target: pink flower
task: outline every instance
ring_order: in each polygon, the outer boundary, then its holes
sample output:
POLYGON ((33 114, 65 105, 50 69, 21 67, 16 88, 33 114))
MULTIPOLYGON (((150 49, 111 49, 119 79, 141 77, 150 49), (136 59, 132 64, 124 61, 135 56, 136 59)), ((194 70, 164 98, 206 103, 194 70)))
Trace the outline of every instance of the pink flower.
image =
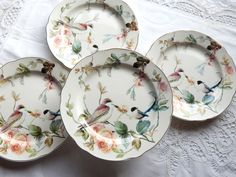
POLYGON ((92 128, 96 133, 97 133, 106 127, 102 124, 96 123, 98 124, 93 125, 92 128))
POLYGON ((214 54, 210 54, 209 59, 208 65, 211 65, 216 59, 215 55, 214 54))
POLYGON ((15 132, 11 130, 9 130, 9 131, 3 134, 2 134, 1 138, 3 139, 5 144, 8 144, 14 136, 15 134, 15 132))
POLYGON ((227 65, 226 67, 225 65, 225 69, 228 74, 230 74, 230 75, 234 73, 234 71, 233 67, 227 65))
POLYGON ((99 135, 103 138, 96 139, 96 141, 95 141, 97 145, 97 146, 99 149, 100 150, 104 153, 107 153, 113 151, 111 150, 117 146, 115 142, 114 136, 112 132, 112 131, 104 129, 103 128, 100 132, 99 130, 99 135))
POLYGON ((70 29, 68 27, 64 26, 61 30, 61 35, 63 35, 70 36, 72 33, 70 29))
POLYGON ((10 150, 14 153, 19 155, 23 153, 29 145, 27 136, 23 134, 17 134, 11 139, 10 144, 10 150))
POLYGON ((45 85, 47 89, 47 90, 51 90, 54 89, 54 86, 52 81, 47 81, 45 85))
POLYGON ((54 39, 54 44, 56 48, 62 48, 67 46, 70 45, 70 41, 66 38, 62 36, 64 35, 57 35, 54 39))
POLYGON ((159 87, 162 92, 168 91, 167 90, 168 88, 166 83, 164 82, 160 82, 159 87))

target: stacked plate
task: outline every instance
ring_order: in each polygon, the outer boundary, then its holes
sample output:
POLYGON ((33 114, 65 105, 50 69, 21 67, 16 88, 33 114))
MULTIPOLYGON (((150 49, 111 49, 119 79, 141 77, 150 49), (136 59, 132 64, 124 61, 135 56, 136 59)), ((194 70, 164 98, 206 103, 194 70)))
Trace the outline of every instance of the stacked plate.
POLYGON ((53 62, 40 58, 23 58, 7 64, 1 67, 0 90, 0 156, 8 160, 17 161, 29 161, 45 156, 62 144, 69 134, 82 149, 99 158, 112 161, 118 161, 138 157, 155 146, 162 138, 170 125, 172 116, 188 121, 201 121, 213 118, 222 113, 230 104, 236 89, 236 70, 232 59, 223 47, 209 36, 193 31, 178 31, 167 34, 159 38, 152 46, 146 57, 134 51, 138 43, 139 28, 135 15, 129 6, 121 0, 92 0, 70 1, 63 1, 55 8, 50 16, 47 28, 47 37, 49 48, 58 60, 53 62))

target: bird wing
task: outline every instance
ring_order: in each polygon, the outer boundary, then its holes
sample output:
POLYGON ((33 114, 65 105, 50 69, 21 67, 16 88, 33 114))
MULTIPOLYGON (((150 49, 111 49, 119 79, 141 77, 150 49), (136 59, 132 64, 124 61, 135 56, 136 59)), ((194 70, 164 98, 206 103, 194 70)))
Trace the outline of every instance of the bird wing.
POLYGON ((14 126, 15 121, 16 123, 18 119, 14 119, 16 120, 12 120, 11 122, 6 122, 0 129, 0 134, 4 133, 9 130, 12 126, 13 124, 14 126))
POLYGON ((155 99, 153 103, 150 107, 150 108, 147 109, 144 113, 145 115, 152 110, 156 103, 157 99, 155 96, 155 99))
POLYGON ((171 82, 177 81, 180 77, 180 74, 176 73, 172 73, 174 74, 169 75, 168 80, 171 82))
POLYGON ((23 113, 18 111, 16 111, 10 115, 7 120, 8 123, 13 122, 16 120, 18 120, 21 116, 22 118, 23 113))
POLYGON ((56 116, 61 116, 60 109, 52 115, 56 116))
POLYGON ((6 123, 5 119, 4 119, 2 114, 0 112, 0 126, 5 124, 6 123))
POLYGON ((222 81, 222 77, 219 82, 210 88, 210 89, 214 89, 220 85, 222 81))
POLYGON ((100 105, 90 117, 88 120, 89 120, 88 123, 94 122, 98 120, 100 118, 108 113, 110 108, 108 106, 104 105, 100 105))

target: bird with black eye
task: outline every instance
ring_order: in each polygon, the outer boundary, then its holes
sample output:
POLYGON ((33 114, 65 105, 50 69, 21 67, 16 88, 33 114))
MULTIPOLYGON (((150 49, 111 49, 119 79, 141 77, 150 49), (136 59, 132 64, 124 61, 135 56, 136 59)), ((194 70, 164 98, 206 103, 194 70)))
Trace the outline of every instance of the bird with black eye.
POLYGON ((221 84, 222 80, 222 77, 219 82, 218 82, 214 85, 213 86, 209 86, 204 82, 200 80, 198 81, 197 82, 198 85, 203 85, 203 87, 202 92, 206 94, 213 93, 214 92, 214 88, 215 89, 221 84))
POLYGON ((154 107, 155 107, 157 102, 157 98, 155 96, 155 99, 153 103, 146 111, 142 111, 137 108, 138 107, 133 107, 131 108, 131 112, 135 113, 134 114, 134 117, 139 120, 140 120, 146 117, 149 117, 148 113, 152 111, 153 109, 154 111, 154 107))
POLYGON ((48 120, 53 120, 60 116, 61 116, 60 110, 59 110, 55 112, 50 110, 46 110, 42 113, 47 117, 48 120))

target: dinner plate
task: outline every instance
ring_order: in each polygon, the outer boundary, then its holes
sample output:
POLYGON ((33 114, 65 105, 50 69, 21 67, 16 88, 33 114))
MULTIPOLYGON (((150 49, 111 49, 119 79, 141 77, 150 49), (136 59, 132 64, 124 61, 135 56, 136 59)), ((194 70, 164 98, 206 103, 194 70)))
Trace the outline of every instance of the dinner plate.
POLYGON ((65 129, 61 118, 59 109, 60 107, 60 95, 62 87, 65 83, 66 78, 69 72, 59 64, 50 62, 44 59, 31 57, 29 58, 23 58, 3 65, 0 71, 0 157, 12 161, 21 162, 34 160, 44 156, 55 150, 58 146, 62 144, 68 135, 65 129))
POLYGON ((173 115, 181 119, 192 121, 199 121, 213 118, 222 113, 230 104, 235 93, 236 87, 236 83, 235 66, 232 59, 224 48, 220 44, 210 37, 201 33, 193 31, 178 31, 169 33, 159 38, 152 46, 147 55, 150 59, 160 67, 167 76, 172 88, 174 97, 174 111, 173 115))
POLYGON ((130 50, 120 49, 111 49, 98 52, 81 60, 72 70, 64 87, 62 93, 61 110, 64 123, 67 130, 70 135, 82 149, 99 158, 114 161, 119 161, 140 156, 146 151, 155 146, 167 130, 171 121, 172 113, 172 92, 166 77, 159 68, 143 56, 130 50))
POLYGON ((55 8, 50 16, 47 28, 47 38, 48 44, 54 56, 62 62, 67 67, 71 68, 81 59, 99 50, 108 49, 113 47, 120 48, 135 49, 138 42, 138 35, 139 33, 136 19, 134 14, 130 7, 122 0, 82 0, 78 1, 72 0, 64 0, 55 8))

